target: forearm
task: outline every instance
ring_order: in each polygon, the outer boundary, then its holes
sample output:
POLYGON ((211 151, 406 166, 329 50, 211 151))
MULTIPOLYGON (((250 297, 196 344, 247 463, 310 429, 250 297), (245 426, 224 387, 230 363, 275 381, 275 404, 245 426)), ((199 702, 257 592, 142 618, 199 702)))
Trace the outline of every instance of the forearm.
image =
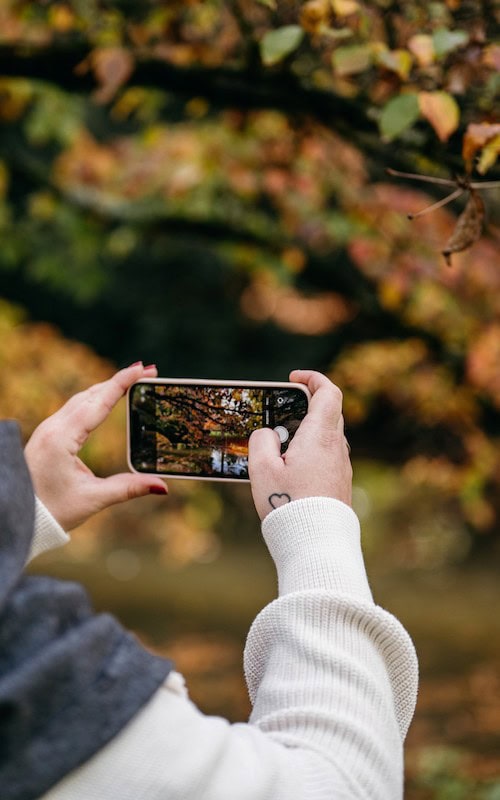
POLYGON ((253 705, 250 721, 278 743, 320 755, 342 776, 347 797, 392 800, 402 797, 403 765, 403 738, 413 710, 416 686, 416 668, 412 648, 403 630, 394 619, 380 609, 349 600, 334 599, 324 591, 288 595, 268 607, 255 622, 249 635, 245 664, 253 705))
POLYGON ((264 610, 255 621, 249 634, 245 656, 246 674, 254 707, 249 724, 230 725, 226 720, 205 716, 171 684, 172 679, 105 749, 62 782, 43 800, 77 800, 96 795, 102 800, 164 800, 233 800, 316 800, 399 800, 402 796, 402 741, 413 711, 416 689, 416 662, 412 644, 397 621, 373 604, 360 552, 358 523, 350 509, 335 501, 310 500, 272 512, 263 529, 277 564, 281 596, 264 610))
POLYGON ((245 668, 253 705, 251 722, 274 739, 286 745, 315 752, 327 760, 344 779, 347 797, 401 798, 403 773, 402 743, 414 710, 417 682, 416 656, 409 637, 395 618, 373 604, 361 555, 358 523, 351 510, 336 501, 313 498, 275 511, 264 522, 263 531, 277 566, 281 596, 257 617, 249 634, 245 656, 245 668))

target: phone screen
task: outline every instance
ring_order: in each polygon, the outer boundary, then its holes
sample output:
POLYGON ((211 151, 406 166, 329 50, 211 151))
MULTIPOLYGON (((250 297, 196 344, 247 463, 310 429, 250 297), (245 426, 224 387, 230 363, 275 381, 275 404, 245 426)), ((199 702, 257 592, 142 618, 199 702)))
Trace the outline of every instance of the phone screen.
POLYGON ((167 476, 232 479, 248 480, 248 438, 254 429, 262 427, 275 428, 281 442, 281 453, 285 452, 308 408, 308 395, 302 388, 293 386, 191 384, 150 382, 141 382, 132 386, 129 392, 129 463, 137 472, 154 473, 167 476))

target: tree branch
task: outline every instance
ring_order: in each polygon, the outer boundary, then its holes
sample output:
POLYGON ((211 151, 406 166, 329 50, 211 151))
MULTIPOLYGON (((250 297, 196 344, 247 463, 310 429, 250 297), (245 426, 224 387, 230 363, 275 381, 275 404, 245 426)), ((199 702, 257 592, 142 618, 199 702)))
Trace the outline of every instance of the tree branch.
MULTIPOLYGON (((444 149, 423 127, 417 143, 402 142, 397 149, 381 140, 376 122, 369 114, 369 105, 326 91, 307 86, 291 72, 283 68, 265 69, 256 66, 236 68, 220 66, 215 68, 196 66, 183 67, 155 59, 142 58, 136 61, 135 69, 126 84, 159 89, 187 98, 203 97, 216 109, 235 108, 241 110, 274 109, 293 117, 308 116, 351 141, 379 164, 411 169, 422 154, 448 164, 451 171, 460 170, 461 160, 460 153, 452 150, 449 143, 444 149)), ((23 77, 52 83, 67 91, 89 93, 98 88, 92 70, 76 70, 89 55, 88 45, 80 43, 67 48, 56 43, 47 48, 20 49, 9 45, 0 46, 0 75, 11 77, 23 77)))

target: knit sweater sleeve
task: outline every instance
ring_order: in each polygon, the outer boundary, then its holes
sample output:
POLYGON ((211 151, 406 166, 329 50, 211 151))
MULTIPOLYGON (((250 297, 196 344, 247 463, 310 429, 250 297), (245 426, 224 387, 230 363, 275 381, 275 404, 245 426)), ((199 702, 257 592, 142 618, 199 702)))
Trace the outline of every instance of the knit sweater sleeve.
POLYGON ((398 620, 374 604, 364 568, 357 518, 348 506, 328 498, 308 498, 276 509, 264 520, 263 533, 277 568, 279 596, 258 615, 249 632, 245 652, 245 672, 253 709, 248 723, 230 724, 224 719, 202 715, 179 687, 177 675, 171 676, 150 702, 101 752, 54 787, 42 800, 82 800, 93 796, 106 800, 204 800, 344 800, 401 800, 403 793, 403 741, 416 704, 417 664, 412 642, 398 620))
POLYGON ((28 562, 43 552, 53 549, 66 543, 71 539, 54 518, 39 498, 35 496, 35 522, 34 533, 28 557, 28 562))

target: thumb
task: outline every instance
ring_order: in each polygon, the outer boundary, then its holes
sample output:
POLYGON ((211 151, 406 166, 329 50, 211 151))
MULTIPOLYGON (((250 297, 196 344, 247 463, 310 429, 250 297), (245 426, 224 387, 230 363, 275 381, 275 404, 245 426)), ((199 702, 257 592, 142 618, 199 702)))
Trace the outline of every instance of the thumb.
POLYGON ((149 494, 161 494, 166 495, 168 492, 168 488, 164 481, 160 478, 156 478, 152 476, 129 473, 121 473, 99 480, 95 488, 99 503, 102 509, 114 504, 145 496, 149 494))
POLYGON ((281 445, 278 435, 271 428, 263 428, 256 430, 251 434, 248 447, 249 451, 249 471, 250 477, 258 471, 262 471, 267 470, 275 464, 282 465, 281 452, 281 445))

